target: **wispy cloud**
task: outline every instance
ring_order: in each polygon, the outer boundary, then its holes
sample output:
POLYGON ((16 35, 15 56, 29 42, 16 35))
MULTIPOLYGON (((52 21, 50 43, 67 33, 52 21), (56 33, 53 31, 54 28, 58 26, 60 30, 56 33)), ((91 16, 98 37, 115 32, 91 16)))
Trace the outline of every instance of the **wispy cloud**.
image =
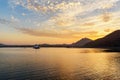
POLYGON ((0 18, 0 23, 3 24, 11 24, 12 22, 12 21, 5 19, 0 18))
MULTIPOLYGON (((57 32, 43 31, 30 29, 22 28, 15 28, 24 34, 27 34, 31 36, 42 37, 51 37, 58 38, 71 39, 79 39, 83 37, 83 36, 86 37, 90 37, 88 38, 93 37, 93 38, 98 35, 99 35, 98 32, 94 31, 84 31, 80 32, 68 31, 58 32, 57 34, 57 32)), ((101 35, 100 34, 100 36, 101 36, 101 35)))
MULTIPOLYGON (((104 34, 98 34, 103 32, 100 32, 101 30, 105 32, 109 32, 108 29, 111 28, 115 29, 119 24, 117 21, 119 21, 119 19, 115 16, 117 15, 116 12, 110 12, 107 10, 111 9, 116 6, 116 3, 120 0, 10 0, 12 6, 13 5, 15 9, 17 7, 15 6, 20 6, 29 11, 32 11, 34 17, 31 17, 32 16, 28 14, 30 13, 25 13, 23 12, 21 13, 24 18, 26 14, 28 16, 30 17, 26 19, 27 23, 33 24, 32 30, 31 28, 30 30, 29 26, 25 28, 22 24, 25 24, 23 23, 20 25, 24 27, 17 27, 17 30, 21 31, 23 33, 35 36, 54 37, 64 38, 75 37, 90 37, 90 35, 92 35, 91 37, 99 37, 103 35, 104 34), (43 18, 44 20, 44 21, 42 20, 43 18), (117 23, 116 22, 118 23, 116 24, 113 23, 117 23), (28 21, 30 20, 31 22, 28 21), (114 25, 114 27, 112 26, 114 25), (95 33, 96 31, 97 33, 95 33), (81 35, 83 36, 80 36, 81 35)), ((14 20, 17 20, 17 18, 13 17, 14 20)), ((120 14, 119 12, 118 14, 120 14)), ((24 23, 24 20, 23 21, 24 23)))
POLYGON ((18 30, 23 33, 34 36, 41 37, 49 37, 62 38, 72 38, 73 34, 71 33, 60 33, 47 31, 43 31, 30 29, 22 28, 15 28, 18 30))
POLYGON ((111 16, 110 13, 104 13, 102 16, 103 21, 106 22, 110 21, 111 20, 111 16))
POLYGON ((86 9, 82 11, 87 11, 97 9, 107 9, 112 7, 115 6, 115 3, 120 0, 100 0, 102 1, 96 0, 84 0, 86 1, 80 0, 54 0, 56 1, 50 0, 43 0, 45 1, 41 0, 12 0, 11 3, 13 3, 15 6, 20 5, 28 9, 32 10, 45 12, 48 11, 55 11, 60 10, 64 11, 69 9, 78 8, 79 8, 78 12, 79 11, 81 12, 80 10, 84 9, 86 9), (80 8, 81 6, 81 9, 80 8))

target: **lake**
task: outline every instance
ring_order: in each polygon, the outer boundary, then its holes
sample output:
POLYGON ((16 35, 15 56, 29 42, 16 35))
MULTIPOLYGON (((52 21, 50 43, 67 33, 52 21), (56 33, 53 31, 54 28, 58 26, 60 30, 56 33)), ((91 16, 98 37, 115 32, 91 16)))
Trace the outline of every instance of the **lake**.
POLYGON ((120 52, 105 52, 104 49, 100 49, 78 48, 41 48, 37 50, 30 48, 1 48, 0 51, 0 80, 120 80, 120 52))

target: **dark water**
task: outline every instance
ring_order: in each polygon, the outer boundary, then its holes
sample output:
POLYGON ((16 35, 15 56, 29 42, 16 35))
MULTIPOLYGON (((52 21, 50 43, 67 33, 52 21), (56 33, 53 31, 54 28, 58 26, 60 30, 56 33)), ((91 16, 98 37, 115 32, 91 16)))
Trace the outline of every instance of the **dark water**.
POLYGON ((120 52, 103 52, 103 50, 99 49, 81 49, 57 48, 42 48, 38 50, 30 49, 0 49, 0 80, 120 80, 120 52))

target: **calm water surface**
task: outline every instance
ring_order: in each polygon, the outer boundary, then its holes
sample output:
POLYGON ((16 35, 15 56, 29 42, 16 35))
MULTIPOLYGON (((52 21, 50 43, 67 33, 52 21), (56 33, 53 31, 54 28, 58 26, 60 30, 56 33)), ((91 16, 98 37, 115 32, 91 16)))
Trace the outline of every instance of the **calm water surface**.
POLYGON ((21 48, 16 49, 12 48, 13 49, 7 48, 2 48, 4 49, 0 49, 0 80, 120 80, 120 52, 103 52, 103 50, 101 49, 85 49, 59 48, 42 48, 38 50, 30 49, 24 48, 26 49, 19 49, 21 48))

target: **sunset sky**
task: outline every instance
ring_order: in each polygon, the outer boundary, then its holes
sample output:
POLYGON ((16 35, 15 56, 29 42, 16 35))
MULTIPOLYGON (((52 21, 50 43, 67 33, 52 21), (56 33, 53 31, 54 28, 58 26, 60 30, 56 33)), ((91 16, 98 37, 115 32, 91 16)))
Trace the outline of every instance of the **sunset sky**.
POLYGON ((120 0, 0 0, 0 43, 9 44, 28 44, 43 43, 56 44, 67 43, 71 43, 76 41, 82 38, 87 37, 94 40, 96 39, 104 36, 115 30, 120 29, 120 0))

